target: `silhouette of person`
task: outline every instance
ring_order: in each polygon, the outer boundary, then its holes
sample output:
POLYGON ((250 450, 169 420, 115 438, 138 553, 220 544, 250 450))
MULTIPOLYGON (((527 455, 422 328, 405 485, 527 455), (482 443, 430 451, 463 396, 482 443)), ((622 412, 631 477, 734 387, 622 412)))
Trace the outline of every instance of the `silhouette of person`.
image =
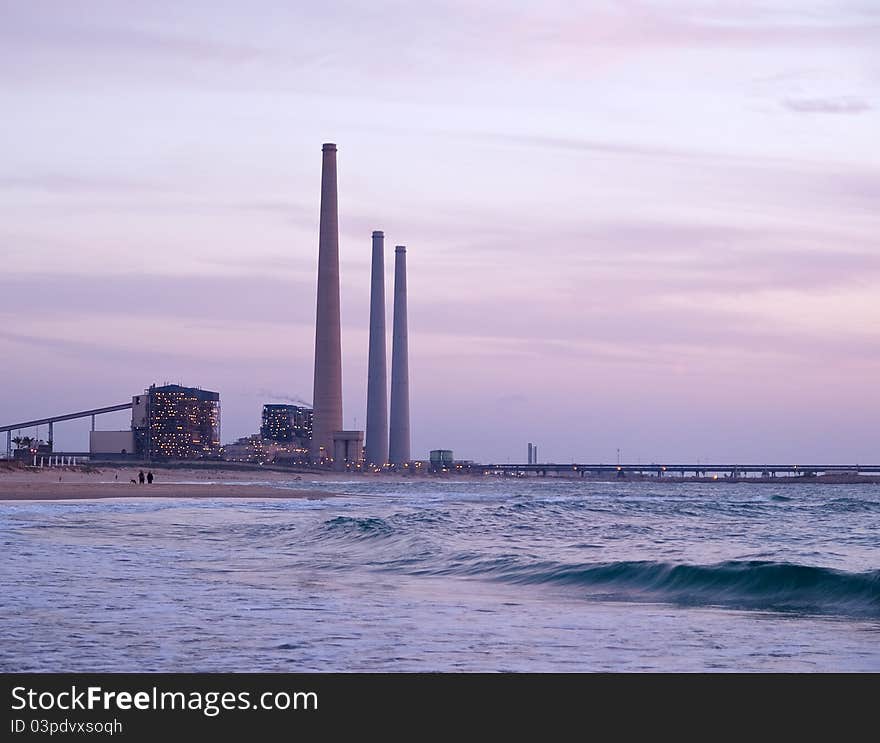
POLYGON ((147 484, 152 484, 154 478, 153 474, 150 470, 147 474, 147 484))
POLYGON ((139 470, 138 478, 139 484, 144 484, 145 478, 145 476, 142 470, 140 472, 139 470))

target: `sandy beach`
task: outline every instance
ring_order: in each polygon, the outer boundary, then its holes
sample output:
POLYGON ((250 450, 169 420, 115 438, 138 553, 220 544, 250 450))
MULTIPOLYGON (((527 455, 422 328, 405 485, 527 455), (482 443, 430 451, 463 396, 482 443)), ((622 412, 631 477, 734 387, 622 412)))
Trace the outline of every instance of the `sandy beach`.
POLYGON ((333 497, 333 493, 291 487, 300 479, 326 479, 321 475, 303 475, 292 472, 183 469, 152 469, 156 478, 151 485, 134 484, 130 481, 137 478, 138 469, 130 467, 102 468, 83 467, 31 469, 20 468, 0 469, 0 501, 55 500, 122 498, 265 498, 287 499, 296 498, 319 499, 333 497), (279 487, 275 484, 285 483, 285 487, 279 487))
MULTIPOLYGON (((391 473, 367 474, 290 470, 267 467, 207 466, 153 466, 154 483, 141 485, 131 482, 137 475, 140 468, 133 466, 91 466, 30 468, 0 462, 0 501, 97 499, 114 498, 258 498, 286 499, 297 498, 318 499, 334 497, 337 493, 308 488, 308 483, 344 481, 357 477, 372 482, 409 480, 415 476, 391 473)), ((632 475, 623 480, 610 476, 584 479, 570 478, 582 482, 602 482, 659 484, 672 486, 678 483, 713 483, 719 486, 744 482, 756 485, 794 486, 800 484, 863 484, 880 485, 880 476, 833 473, 811 478, 791 477, 733 479, 654 477, 632 475)), ((454 478, 468 483, 471 478, 454 478)), ((534 478, 536 483, 544 478, 534 478)))

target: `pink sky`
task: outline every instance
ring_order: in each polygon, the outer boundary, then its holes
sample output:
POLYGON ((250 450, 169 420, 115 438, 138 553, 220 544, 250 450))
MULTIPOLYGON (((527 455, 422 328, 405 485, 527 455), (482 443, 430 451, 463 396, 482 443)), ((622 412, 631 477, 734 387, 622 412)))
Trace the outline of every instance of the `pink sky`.
MULTIPOLYGON (((0 63, 4 72, 0 150, 0 423, 125 401, 152 382, 175 381, 221 392, 224 442, 257 430, 262 403, 311 398, 321 143, 338 142, 345 425, 364 427, 370 235, 375 228, 386 232, 388 296, 395 243, 408 245, 413 454, 424 458, 430 448, 451 448, 463 459, 523 461, 528 440, 538 443, 542 460, 614 462, 617 447, 631 461, 880 461, 880 208, 880 9, 875 2, 328 2, 150 2, 0 0, 0 63)), ((72 422, 56 429, 61 447, 84 448, 86 427, 72 422)), ((123 427, 125 415, 106 419, 105 426, 123 427)))

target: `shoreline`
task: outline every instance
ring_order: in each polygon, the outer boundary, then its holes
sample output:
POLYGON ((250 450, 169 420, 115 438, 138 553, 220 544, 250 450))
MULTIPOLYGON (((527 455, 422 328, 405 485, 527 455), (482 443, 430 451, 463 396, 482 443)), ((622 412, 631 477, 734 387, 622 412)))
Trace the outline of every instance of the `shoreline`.
POLYGON ((335 493, 311 490, 277 487, 268 484, 210 483, 167 483, 140 486, 121 482, 100 483, 90 482, 8 483, 0 481, 0 502, 135 499, 147 500, 158 499, 293 499, 322 500, 339 496, 335 493))
MULTIPOLYGON (((136 479, 139 468, 125 467, 100 467, 85 465, 48 468, 0 467, 0 502, 124 499, 162 499, 177 498, 196 499, 239 498, 262 499, 321 499, 335 497, 337 493, 308 488, 302 475, 298 473, 261 472, 258 476, 254 471, 226 471, 180 468, 166 469, 157 467, 151 468, 157 479, 151 484, 137 484, 129 481, 136 479)), ((332 482, 330 478, 319 477, 307 479, 332 482)))

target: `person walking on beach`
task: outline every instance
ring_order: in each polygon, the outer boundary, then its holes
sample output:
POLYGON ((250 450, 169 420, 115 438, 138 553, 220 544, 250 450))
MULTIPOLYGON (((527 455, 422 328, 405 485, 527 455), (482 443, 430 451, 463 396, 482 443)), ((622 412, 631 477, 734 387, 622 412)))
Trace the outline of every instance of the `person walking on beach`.
POLYGON ((147 484, 152 484, 154 478, 153 474, 150 470, 147 474, 147 484))
POLYGON ((139 484, 144 484, 145 478, 145 477, 143 470, 139 471, 138 478, 139 484))

